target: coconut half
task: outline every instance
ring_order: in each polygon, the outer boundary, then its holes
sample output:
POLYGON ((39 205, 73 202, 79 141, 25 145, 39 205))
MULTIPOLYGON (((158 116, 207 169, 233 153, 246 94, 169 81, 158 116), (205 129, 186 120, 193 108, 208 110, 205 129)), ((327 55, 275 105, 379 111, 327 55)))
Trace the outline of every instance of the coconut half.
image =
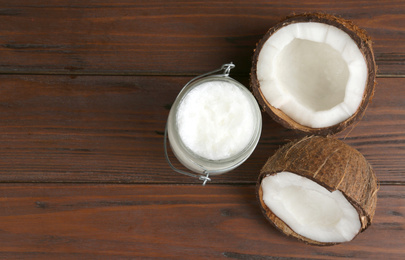
POLYGON ((343 130, 356 120, 362 117, 367 106, 372 97, 375 83, 376 67, 370 39, 365 32, 348 21, 331 15, 315 13, 316 14, 303 14, 290 17, 270 29, 258 44, 254 54, 251 72, 251 86, 254 94, 263 108, 277 121, 286 127, 299 130, 303 132, 320 135, 333 134, 343 130))
POLYGON ((371 223, 375 212, 377 197, 377 180, 372 168, 361 153, 339 140, 329 137, 311 136, 289 143, 278 150, 266 163, 262 169, 257 184, 257 195, 263 212, 267 219, 285 234, 292 236, 310 244, 319 245, 331 245, 350 241, 358 234, 366 229, 371 223))

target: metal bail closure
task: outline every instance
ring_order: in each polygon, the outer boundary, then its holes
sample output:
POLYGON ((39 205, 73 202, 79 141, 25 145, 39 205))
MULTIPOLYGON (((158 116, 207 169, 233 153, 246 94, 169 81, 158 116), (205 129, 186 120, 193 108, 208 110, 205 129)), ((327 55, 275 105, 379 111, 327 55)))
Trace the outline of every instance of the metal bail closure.
POLYGON ((224 74, 225 76, 229 76, 230 72, 231 69, 235 68, 235 65, 231 62, 228 64, 224 64, 221 69, 224 70, 224 74))
MULTIPOLYGON (((215 170, 211 171, 207 170, 201 165, 197 164, 196 165, 202 169, 202 174, 204 175, 198 174, 196 174, 185 171, 178 169, 172 164, 168 155, 167 147, 168 131, 168 127, 166 122, 166 125, 164 135, 164 148, 165 158, 172 170, 187 176, 197 178, 202 181, 203 181, 202 185, 205 186, 208 181, 211 181, 210 174, 214 174, 220 172, 215 170)), ((188 82, 183 88, 184 89, 193 82, 198 79, 212 75, 229 76, 231 69, 235 68, 235 66, 231 61, 230 63, 221 65, 221 68, 212 71, 195 77, 188 82), (224 72, 220 73, 218 73, 222 71, 224 72)))

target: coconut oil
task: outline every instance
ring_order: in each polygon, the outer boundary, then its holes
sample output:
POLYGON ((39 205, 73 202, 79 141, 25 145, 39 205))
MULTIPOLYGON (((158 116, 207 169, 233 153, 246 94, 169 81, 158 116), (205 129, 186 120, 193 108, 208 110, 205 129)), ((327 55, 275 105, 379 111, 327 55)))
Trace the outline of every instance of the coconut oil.
POLYGON ((226 159, 242 151, 249 143, 254 133, 254 125, 253 108, 249 102, 249 98, 240 88, 229 82, 216 80, 200 84, 191 90, 180 103, 176 116, 176 121, 180 137, 185 146, 196 154, 210 160, 221 160, 226 159))
POLYGON ((170 111, 168 120, 167 129, 168 136, 172 150, 178 160, 186 167, 196 173, 204 173, 208 172, 212 175, 222 174, 235 168, 244 162, 251 154, 255 148, 260 137, 262 124, 260 109, 254 97, 242 84, 226 75, 215 75, 199 79, 186 86, 179 94, 170 111))

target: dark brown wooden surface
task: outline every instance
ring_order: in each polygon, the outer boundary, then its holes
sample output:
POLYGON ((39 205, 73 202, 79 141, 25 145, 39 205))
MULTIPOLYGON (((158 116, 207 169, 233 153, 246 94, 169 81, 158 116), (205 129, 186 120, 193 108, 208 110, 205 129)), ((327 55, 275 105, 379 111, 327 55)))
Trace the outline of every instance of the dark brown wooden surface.
POLYGON ((10 184, 1 186, 1 195, 7 198, 0 201, 2 209, 0 213, 0 257, 30 257, 30 259, 40 259, 44 257, 85 259, 97 257, 112 258, 147 258, 160 257, 166 259, 202 259, 209 258, 252 259, 325 259, 336 258, 379 259, 400 259, 405 254, 404 242, 405 190, 399 186, 383 185, 378 195, 379 204, 372 226, 349 243, 330 247, 319 247, 311 246, 284 236, 267 223, 263 217, 256 200, 254 186, 222 186, 210 185, 205 187, 192 185, 179 186, 175 185, 144 185, 34 184, 30 185, 10 184))
POLYGON ((350 0, 332 1, 313 1, 306 3, 302 1, 194 1, 134 1, 130 0, 78 1, 45 0, 39 4, 34 0, 5 1, 0 8, 1 25, 0 30, 0 55, 1 59, 0 72, 7 73, 65 73, 120 74, 195 74, 211 70, 213 65, 222 64, 233 60, 238 66, 234 72, 246 74, 249 70, 251 57, 256 43, 270 27, 286 16, 294 13, 319 11, 339 15, 354 22, 368 31, 374 42, 377 63, 380 67, 379 75, 404 75, 405 49, 405 37, 404 16, 405 2, 401 0, 391 1, 354 1, 350 0))
POLYGON ((62 1, 43 1, 22 0, 0 2, 0 259, 145 259, 152 258, 175 259, 225 258, 238 259, 315 259, 342 258, 373 259, 404 259, 405 252, 405 1, 398 1, 268 1, 62 1), (375 220, 371 227, 350 243, 331 247, 312 247, 283 236, 264 220, 255 197, 254 187, 260 168, 279 146, 302 136, 280 126, 263 113, 263 132, 258 147, 246 163, 230 173, 215 177, 207 187, 201 187, 199 181, 177 174, 170 169, 163 156, 163 132, 170 106, 183 85, 195 75, 214 69, 231 60, 238 66, 231 74, 247 86, 254 45, 270 27, 288 14, 310 11, 328 12, 352 20, 367 31, 373 39, 376 60, 379 67, 375 96, 362 121, 336 136, 363 153, 373 166, 381 185, 375 220))
MULTIPOLYGON (((163 147, 163 134, 169 107, 182 87, 190 78, 186 77, 150 76, 81 76, 76 77, 40 75, 7 75, 1 76, 0 117, 2 124, 0 131, 0 161, 1 169, 0 182, 79 182, 172 183, 199 183, 193 179, 182 176, 170 170, 164 158, 163 147)), ((405 183, 405 159, 405 111, 404 103, 405 89, 405 79, 379 78, 375 97, 364 118, 355 127, 351 127, 338 136, 363 153, 375 168, 378 179, 382 182, 394 182, 405 183)), ((257 148, 245 164, 230 173, 214 178, 214 182, 255 184, 260 169, 278 147, 299 136, 293 131, 285 129, 271 120, 267 114, 263 114, 264 121, 261 139, 257 148)), ((240 78, 240 82, 246 82, 247 78, 240 78)))

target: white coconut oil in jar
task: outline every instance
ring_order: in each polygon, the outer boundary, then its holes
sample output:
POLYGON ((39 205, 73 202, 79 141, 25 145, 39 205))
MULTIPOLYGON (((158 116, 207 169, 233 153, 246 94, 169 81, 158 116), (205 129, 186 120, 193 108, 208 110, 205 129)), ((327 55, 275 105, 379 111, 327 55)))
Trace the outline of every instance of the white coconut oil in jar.
POLYGON ((242 84, 228 76, 230 68, 224 74, 207 76, 192 81, 184 87, 176 99, 170 111, 167 126, 167 133, 172 150, 178 160, 186 167, 196 173, 203 174, 218 175, 229 171, 239 166, 250 156, 259 141, 262 125, 261 113, 258 105, 254 97, 242 84))

